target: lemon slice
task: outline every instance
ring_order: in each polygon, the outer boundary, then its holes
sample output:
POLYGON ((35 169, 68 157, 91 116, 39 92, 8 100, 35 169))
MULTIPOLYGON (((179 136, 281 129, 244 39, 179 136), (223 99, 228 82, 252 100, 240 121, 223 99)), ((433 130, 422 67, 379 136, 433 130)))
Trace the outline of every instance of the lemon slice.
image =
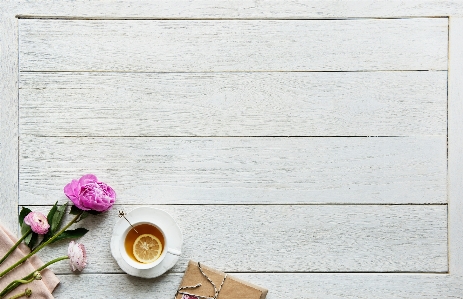
POLYGON ((133 248, 133 253, 135 257, 139 262, 144 263, 149 263, 153 262, 161 256, 162 250, 162 244, 158 238, 153 235, 149 234, 143 234, 138 236, 134 243, 133 248))

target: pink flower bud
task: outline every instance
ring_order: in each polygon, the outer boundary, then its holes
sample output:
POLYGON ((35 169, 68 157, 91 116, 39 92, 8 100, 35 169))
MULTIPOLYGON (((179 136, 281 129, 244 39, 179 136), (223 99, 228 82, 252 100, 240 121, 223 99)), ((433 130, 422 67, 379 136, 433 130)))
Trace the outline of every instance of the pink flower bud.
POLYGON ((31 212, 24 218, 24 222, 31 227, 32 231, 38 234, 42 235, 47 233, 50 227, 48 223, 47 219, 42 213, 38 212, 31 212))
POLYGON ((71 241, 68 248, 68 256, 70 259, 70 265, 72 269, 72 271, 77 271, 75 270, 81 271, 86 267, 87 263, 86 251, 84 245, 73 241, 71 241))
POLYGON ((111 187, 104 183, 98 181, 95 175, 91 174, 83 175, 79 180, 73 180, 64 187, 64 194, 73 202, 75 206, 81 210, 93 210, 99 212, 103 212, 109 210, 114 204, 116 197, 116 193, 111 187))

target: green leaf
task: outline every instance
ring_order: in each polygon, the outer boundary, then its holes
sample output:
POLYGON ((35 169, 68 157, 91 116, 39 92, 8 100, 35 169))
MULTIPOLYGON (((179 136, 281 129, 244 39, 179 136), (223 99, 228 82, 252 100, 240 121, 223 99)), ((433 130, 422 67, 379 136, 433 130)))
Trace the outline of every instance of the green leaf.
POLYGON ((25 235, 28 231, 29 233, 25 239, 23 240, 26 245, 32 250, 32 247, 29 245, 32 243, 36 242, 37 240, 38 235, 35 233, 31 231, 31 227, 24 222, 24 217, 21 216, 21 214, 26 215, 30 213, 31 212, 29 209, 25 208, 24 207, 21 211, 19 218, 23 217, 20 219, 21 227, 21 235, 25 235), (35 234, 35 239, 34 237, 35 234))
POLYGON ((29 239, 27 243, 26 241, 26 245, 32 250, 35 246, 38 240, 38 234, 34 232, 33 232, 25 239, 29 239), (29 238, 30 236, 30 240, 29 238))
POLYGON ((53 236, 53 234, 51 230, 54 220, 54 216, 58 208, 58 201, 57 201, 50 210, 47 216, 47 220, 50 226, 50 227, 49 231, 45 234, 43 239, 42 240, 39 245, 45 242, 53 236))
POLYGON ((21 235, 24 235, 27 231, 31 229, 31 227, 24 222, 21 225, 21 235))
POLYGON ((92 215, 98 215, 104 212, 94 211, 96 210, 90 210, 86 211, 86 212, 92 215))
POLYGON ((30 226, 23 222, 23 223, 21 226, 21 234, 23 235, 30 231, 30 233, 27 236, 24 240, 24 242, 32 251, 32 249, 38 238, 38 234, 30 230, 30 226))
POLYGON ((24 219, 30 212, 33 212, 29 209, 24 207, 23 206, 19 215, 19 223, 22 227, 24 219))
POLYGON ((31 240, 33 233, 34 232, 31 233, 24 239, 24 243, 28 246, 30 245, 28 245, 31 240))
POLYGON ((91 214, 86 211, 85 212, 84 211, 80 217, 76 222, 80 222, 82 220, 86 218, 91 214))
POLYGON ((74 205, 72 205, 70 210, 69 214, 76 215, 77 215, 82 212, 82 210, 78 208, 74 205))
POLYGON ((64 232, 51 242, 50 244, 65 239, 74 239, 79 238, 85 235, 88 231, 87 229, 83 228, 78 228, 74 230, 68 230, 64 232))
POLYGON ((69 214, 76 215, 77 215, 82 212, 84 212, 81 216, 78 221, 79 221, 89 216, 89 214, 93 215, 97 215, 103 213, 101 212, 100 212, 92 210, 85 210, 85 211, 78 208, 74 205, 72 205, 69 214))
POLYGON ((50 225, 51 235, 53 235, 58 231, 60 227, 66 210, 67 204, 68 203, 66 203, 59 207, 58 207, 52 218, 52 223, 50 225))
POLYGON ((47 216, 47 220, 50 226, 52 226, 53 222, 53 219, 54 215, 56 212, 58 208, 57 203, 58 205, 58 201, 57 201, 50 210, 47 216))

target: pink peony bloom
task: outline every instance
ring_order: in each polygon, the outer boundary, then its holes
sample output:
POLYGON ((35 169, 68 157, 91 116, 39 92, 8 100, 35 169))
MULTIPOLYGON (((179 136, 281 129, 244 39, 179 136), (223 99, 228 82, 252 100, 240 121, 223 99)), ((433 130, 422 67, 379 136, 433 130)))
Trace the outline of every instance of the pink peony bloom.
POLYGON ((50 226, 47 220, 46 216, 39 212, 31 212, 24 218, 24 222, 31 227, 32 231, 38 234, 42 235, 47 233, 50 227, 50 226))
POLYGON ((72 271, 77 271, 75 270, 81 271, 86 267, 87 263, 86 251, 84 245, 73 241, 71 241, 68 248, 68 256, 70 260, 70 265, 72 269, 72 271))
POLYGON ((198 297, 190 295, 184 294, 183 295, 181 299, 199 299, 198 297))
POLYGON ((115 202, 116 194, 112 188, 106 184, 98 181, 95 175, 91 174, 83 175, 79 180, 73 180, 64 187, 64 193, 74 204, 78 208, 82 210, 92 210, 102 212, 109 210, 115 202))

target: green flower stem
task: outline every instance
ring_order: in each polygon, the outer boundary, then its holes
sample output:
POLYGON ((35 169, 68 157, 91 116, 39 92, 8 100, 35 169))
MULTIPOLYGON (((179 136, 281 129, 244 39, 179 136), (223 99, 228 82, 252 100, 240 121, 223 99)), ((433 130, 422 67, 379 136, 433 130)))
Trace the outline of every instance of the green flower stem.
POLYGON ((64 256, 57 258, 45 264, 32 272, 26 276, 20 279, 14 281, 7 286, 0 294, 0 298, 3 298, 4 296, 12 291, 22 284, 30 283, 31 282, 36 279, 36 273, 39 273, 46 268, 51 265, 55 263, 70 258, 67 256, 64 256))
POLYGON ((29 283, 37 279, 34 277, 33 277, 28 280, 23 279, 17 280, 16 280, 12 283, 14 283, 17 282, 15 283, 25 284, 29 283))
POLYGON ((25 261, 30 257, 39 251, 44 247, 52 242, 60 235, 65 231, 74 223, 75 223, 82 214, 85 211, 80 211, 69 223, 52 237, 50 239, 43 243, 39 246, 33 251, 18 261, 18 262, 11 266, 7 269, 0 273, 0 278, 1 278, 21 264, 25 261))
POLYGON ((19 245, 31 232, 32 231, 30 227, 26 232, 14 245, 5 255, 0 261, 0 266, 7 258, 19 245))
POLYGON ((22 293, 18 294, 11 297, 8 299, 16 299, 24 296, 29 297, 32 295, 32 290, 28 289, 27 289, 22 293))

